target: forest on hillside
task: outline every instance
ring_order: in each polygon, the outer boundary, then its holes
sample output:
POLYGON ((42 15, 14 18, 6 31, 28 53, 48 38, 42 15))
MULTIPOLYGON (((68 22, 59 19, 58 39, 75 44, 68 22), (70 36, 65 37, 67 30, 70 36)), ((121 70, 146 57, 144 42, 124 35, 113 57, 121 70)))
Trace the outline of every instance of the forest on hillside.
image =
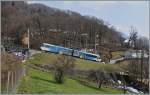
POLYGON ((46 5, 38 4, 28 4, 27 2, 21 1, 9 1, 5 2, 3 1, 1 5, 2 14, 1 18, 2 28, 2 44, 6 47, 13 46, 11 45, 18 46, 23 46, 22 43, 22 39, 27 33, 28 28, 30 31, 30 44, 31 48, 38 48, 41 43, 45 42, 53 44, 60 45, 64 46, 78 49, 79 48, 94 48, 96 42, 98 45, 107 44, 117 46, 121 46, 125 38, 124 38, 120 32, 115 29, 115 27, 111 26, 101 19, 99 19, 93 16, 84 16, 79 13, 74 12, 69 10, 62 10, 45 6, 46 5))

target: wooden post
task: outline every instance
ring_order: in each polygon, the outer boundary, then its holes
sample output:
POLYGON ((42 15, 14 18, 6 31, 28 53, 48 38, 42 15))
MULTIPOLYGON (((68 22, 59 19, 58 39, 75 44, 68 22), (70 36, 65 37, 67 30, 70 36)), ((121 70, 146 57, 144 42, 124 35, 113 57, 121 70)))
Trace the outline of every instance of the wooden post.
POLYGON ((16 86, 16 71, 14 71, 14 83, 16 86))
POLYGON ((12 83, 12 90, 13 88, 13 72, 12 70, 12 75, 11 79, 12 83))
POLYGON ((7 95, 9 91, 9 85, 10 75, 10 71, 8 71, 7 82, 7 95))

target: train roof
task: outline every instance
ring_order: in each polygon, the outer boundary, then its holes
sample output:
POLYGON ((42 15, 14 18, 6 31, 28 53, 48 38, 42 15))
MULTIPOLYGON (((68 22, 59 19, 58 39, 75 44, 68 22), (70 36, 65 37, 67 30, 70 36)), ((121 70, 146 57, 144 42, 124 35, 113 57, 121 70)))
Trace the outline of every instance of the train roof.
MULTIPOLYGON (((73 50, 73 49, 61 46, 54 45, 46 43, 44 43, 42 44, 48 45, 55 46, 67 49, 69 49, 73 50)), ((99 54, 87 53, 89 52, 78 51, 80 52, 84 52, 82 53, 89 54, 95 56, 101 56, 99 54)))
POLYGON ((42 44, 47 45, 57 46, 55 45, 54 45, 46 43, 42 43, 42 44))
POLYGON ((66 47, 55 45, 46 43, 42 43, 45 45, 49 45, 59 47, 67 49, 71 49, 66 47))

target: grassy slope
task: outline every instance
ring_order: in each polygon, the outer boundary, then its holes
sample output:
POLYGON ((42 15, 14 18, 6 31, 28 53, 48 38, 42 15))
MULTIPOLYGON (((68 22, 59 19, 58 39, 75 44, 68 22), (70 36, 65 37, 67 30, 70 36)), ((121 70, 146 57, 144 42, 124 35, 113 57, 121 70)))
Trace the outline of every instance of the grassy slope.
MULTIPOLYGON (((93 70, 98 69, 104 69, 109 72, 120 71, 122 70, 118 67, 117 63, 116 65, 108 64, 101 64, 97 62, 85 60, 77 58, 76 59, 75 64, 75 68, 81 70, 88 70, 95 69, 93 70)), ((28 60, 26 63, 29 64, 49 64, 54 63, 54 62, 56 59, 57 55, 48 53, 40 53, 33 56, 33 59, 28 60)))
MULTIPOLYGON (((57 84, 53 79, 51 74, 49 73, 44 72, 37 70, 32 69, 28 67, 27 72, 27 76, 26 76, 21 80, 21 84, 18 89, 18 93, 122 93, 122 91, 109 88, 103 88, 99 89, 92 87, 85 86, 81 84, 74 80, 67 78, 64 84, 57 84)), ((79 59, 77 59, 75 63, 76 64, 75 67, 77 69, 84 70, 97 69, 101 69, 103 68, 108 71, 112 71, 117 70, 118 67, 114 65, 108 64, 98 64, 95 62, 79 59)), ((57 55, 53 54, 45 53, 40 53, 33 56, 33 57, 26 62, 26 64, 49 64, 53 63, 56 59, 57 55)))
POLYGON ((123 91, 119 90, 117 90, 109 88, 103 88, 103 87, 100 89, 93 87, 86 86, 79 83, 75 80, 74 80, 67 78, 65 80, 64 84, 57 84, 53 79, 52 75, 50 73, 44 72, 37 70, 29 68, 28 67, 28 71, 27 76, 26 76, 21 80, 21 84, 19 88, 18 89, 18 93, 85 93, 83 94, 90 93, 108 93, 106 94, 111 93, 115 94, 118 93, 123 93, 123 91))
POLYGON ((115 64, 103 64, 90 61, 79 59, 75 62, 76 66, 75 64, 76 69, 83 70, 92 70, 103 69, 107 71, 108 72, 114 72, 121 71, 121 67, 120 69, 118 64, 113 65, 115 64))
POLYGON ((123 56, 124 52, 125 51, 114 51, 116 52, 112 52, 112 59, 116 59, 121 57, 122 54, 123 56))
POLYGON ((58 55, 46 53, 39 53, 35 55, 28 60, 27 61, 26 63, 29 64, 47 64, 52 63, 56 60, 56 56, 58 55))

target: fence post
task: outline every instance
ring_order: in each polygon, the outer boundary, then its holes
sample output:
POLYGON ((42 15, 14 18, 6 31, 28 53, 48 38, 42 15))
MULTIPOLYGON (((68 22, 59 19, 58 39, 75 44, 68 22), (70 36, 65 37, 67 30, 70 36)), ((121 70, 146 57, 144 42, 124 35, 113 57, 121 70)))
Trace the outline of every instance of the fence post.
POLYGON ((12 70, 12 75, 11 79, 12 83, 12 91, 13 89, 13 72, 12 70))
POLYGON ((8 95, 9 85, 10 75, 10 71, 8 71, 7 82, 7 93, 8 95))

